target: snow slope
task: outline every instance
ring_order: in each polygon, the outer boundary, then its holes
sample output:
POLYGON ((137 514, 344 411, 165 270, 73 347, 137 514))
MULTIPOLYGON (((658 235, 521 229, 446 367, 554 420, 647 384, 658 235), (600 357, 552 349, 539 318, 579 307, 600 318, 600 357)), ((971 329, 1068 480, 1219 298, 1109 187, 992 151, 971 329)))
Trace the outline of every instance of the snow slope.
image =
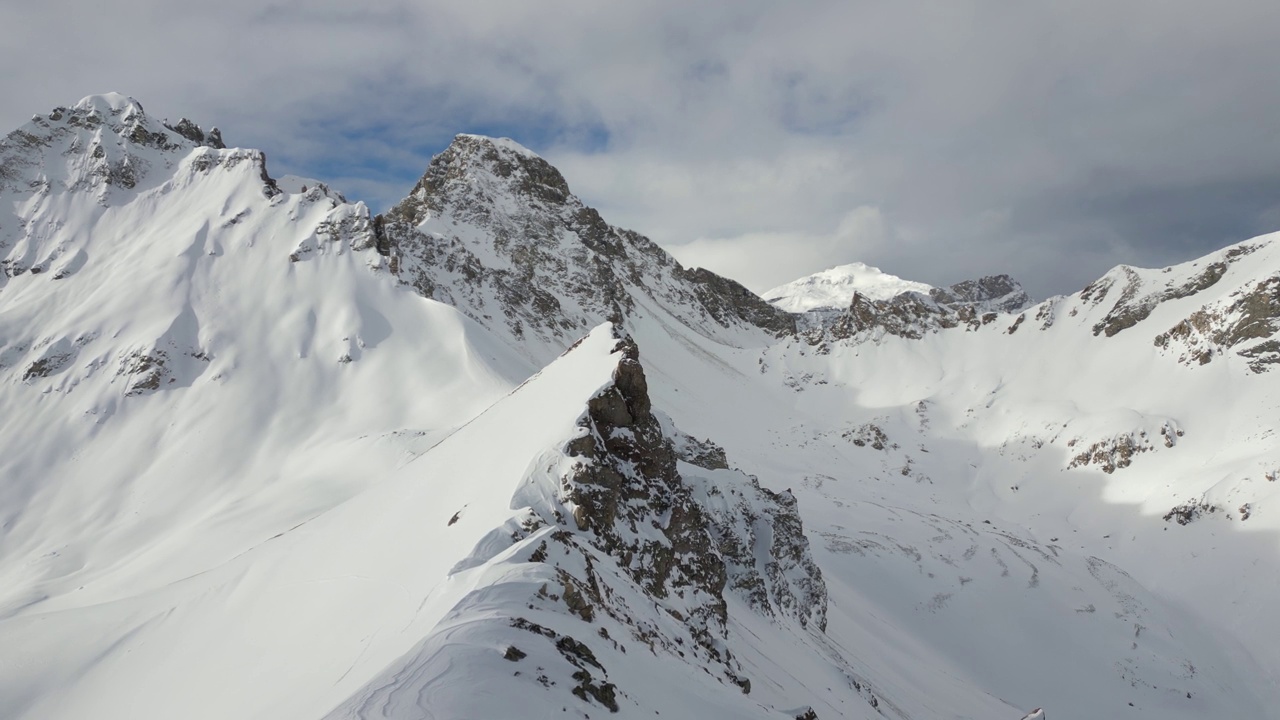
MULTIPOLYGON (((1169 269, 1117 268, 1079 293, 1032 305, 1008 277, 832 304, 800 316, 777 310, 728 279, 684 268, 641 235, 607 225, 543 159, 510 141, 460 135, 398 207, 381 217, 311 179, 271 179, 261 152, 230 148, 189 121, 158 123, 129 98, 109 94, 38 117, 0 144, 0 472, 0 648, 0 717, 410 718, 429 717, 984 718, 1165 718, 1268 717, 1280 701, 1276 509, 1280 240, 1267 235, 1169 269)), ((810 283, 797 301, 827 298, 810 283)))
POLYGON ((1275 562, 1277 518, 1258 511, 1275 504, 1276 435, 1280 390, 1257 348, 1280 329, 1280 303, 1271 289, 1280 273, 1280 242, 1268 235, 1165 270, 1117 269, 1086 290, 1026 310, 948 329, 927 329, 915 338, 866 329, 853 337, 781 344, 766 351, 759 366, 793 392, 787 426, 725 446, 762 468, 788 457, 790 482, 810 489, 799 494, 809 530, 823 536, 829 555, 818 554, 837 604, 848 595, 833 587, 841 575, 873 598, 881 621, 890 613, 999 696, 1068 716, 1110 716, 1133 704, 1160 717, 1249 716, 1273 707, 1279 629, 1268 606, 1277 586, 1256 573, 1275 562), (1219 337, 1203 365, 1174 344, 1188 324, 1196 337, 1219 337), (816 460, 835 448, 850 459, 816 460))
POLYGON ((0 616, 52 598, 87 605, 175 579, 225 559, 340 502, 451 431, 502 395, 531 370, 525 362, 452 308, 404 294, 330 233, 368 223, 364 207, 280 192, 264 179, 260 152, 196 147, 148 119, 139 126, 173 148, 139 146, 110 131, 110 124, 142 117, 136 104, 116 96, 88 99, 56 121, 35 122, 22 132, 45 139, 40 184, 5 190, 0 229, 7 254, 0 319, 0 402, 9 411, 0 443, 0 527, 0 616), (94 146, 148 170, 126 188, 93 170, 94 146), (298 246, 317 248, 306 261, 289 262, 298 246))
POLYGON ((5 706, 26 717, 83 717, 89 714, 208 717, 319 717, 430 629, 460 598, 485 581, 483 566, 468 573, 457 567, 473 546, 516 514, 510 504, 528 472, 540 470, 541 457, 572 432, 585 400, 609 380, 611 335, 605 331, 420 456, 357 496, 200 573, 107 602, 52 603, 3 623, 6 646, 26 649, 18 664, 6 664, 5 706), (85 626, 99 631, 68 644, 85 626), (494 437, 504 438, 502 452, 491 451, 494 437), (46 628, 50 615, 58 619, 54 633, 46 628))

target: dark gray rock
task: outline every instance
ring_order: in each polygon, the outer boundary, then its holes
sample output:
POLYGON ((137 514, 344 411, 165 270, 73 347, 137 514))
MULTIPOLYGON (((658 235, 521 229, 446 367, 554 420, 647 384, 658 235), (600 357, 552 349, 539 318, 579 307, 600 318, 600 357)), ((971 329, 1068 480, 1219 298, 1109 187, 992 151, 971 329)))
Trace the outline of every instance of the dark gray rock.
POLYGON ((946 288, 933 288, 929 294, 936 302, 957 311, 964 307, 970 307, 977 313, 998 312, 1011 313, 1020 311, 1031 305, 1031 299, 1019 283, 1008 275, 1002 274, 961 282, 946 288))
POLYGON ((849 307, 842 313, 825 313, 802 334, 811 344, 821 344, 830 340, 844 340, 882 333, 916 340, 929 333, 960 327, 973 330, 994 322, 1001 313, 1016 313, 1030 305, 1031 300, 1019 283, 1007 275, 998 275, 958 283, 947 288, 934 288, 928 293, 906 292, 885 300, 875 300, 856 292, 849 307))

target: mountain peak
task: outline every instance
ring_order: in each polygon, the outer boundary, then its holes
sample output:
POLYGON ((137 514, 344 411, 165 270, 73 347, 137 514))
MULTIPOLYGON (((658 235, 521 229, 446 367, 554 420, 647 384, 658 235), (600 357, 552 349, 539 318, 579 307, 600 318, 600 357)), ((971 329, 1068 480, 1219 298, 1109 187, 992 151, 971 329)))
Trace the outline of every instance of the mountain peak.
POLYGON ((142 104, 135 98, 114 92, 86 96, 69 108, 55 108, 45 120, 38 116, 32 121, 38 125, 62 121, 65 116, 70 115, 66 122, 73 126, 94 127, 102 124, 132 144, 150 146, 164 151, 185 147, 182 138, 197 146, 206 146, 218 149, 225 148, 219 129, 215 127, 206 132, 199 125, 184 117, 174 124, 166 120, 160 121, 148 116, 142 104), (168 133, 176 134, 179 138, 165 137, 168 133))
POLYGON ((225 147, 215 127, 206 134, 199 126, 185 118, 173 125, 148 116, 137 100, 119 93, 89 95, 70 107, 55 107, 47 114, 38 115, 0 140, 0 189, 24 193, 42 191, 52 183, 69 189, 92 189, 101 193, 112 187, 133 190, 155 166, 171 166, 190 149, 203 146, 219 149, 225 147))
POLYGON ((532 159, 542 159, 538 154, 514 140, 506 137, 495 137, 478 134, 464 133, 458 133, 451 144, 457 144, 467 147, 477 148, 490 147, 502 152, 508 152, 532 159))
POLYGON ((392 213, 416 225, 430 217, 449 210, 469 216, 479 214, 488 215, 492 209, 502 208, 502 198, 516 198, 534 205, 555 208, 564 206, 573 197, 566 181, 559 171, 544 159, 513 140, 459 133, 444 151, 433 157, 426 171, 407 198, 393 209, 392 213))
POLYGON ((541 361, 558 353, 563 342, 602 321, 625 323, 632 314, 658 307, 709 337, 747 344, 794 331, 794 320, 735 282, 703 270, 687 270, 647 237, 608 224, 603 217, 572 194, 562 174, 544 159, 511 140, 461 134, 433 160, 409 196, 373 221, 376 248, 387 258, 387 268, 422 295, 455 304, 466 298, 478 322, 499 330, 541 361))
POLYGON ((90 95, 83 98, 74 105, 72 109, 89 112, 97 112, 101 114, 113 115, 125 113, 131 110, 135 110, 139 113, 144 113, 142 105, 134 98, 115 92, 90 95))
POLYGON ((856 262, 828 269, 771 289, 761 295, 765 300, 784 310, 797 313, 823 309, 840 310, 848 307, 856 293, 874 300, 887 300, 904 292, 916 292, 927 294, 934 288, 926 284, 903 279, 861 262, 856 262))

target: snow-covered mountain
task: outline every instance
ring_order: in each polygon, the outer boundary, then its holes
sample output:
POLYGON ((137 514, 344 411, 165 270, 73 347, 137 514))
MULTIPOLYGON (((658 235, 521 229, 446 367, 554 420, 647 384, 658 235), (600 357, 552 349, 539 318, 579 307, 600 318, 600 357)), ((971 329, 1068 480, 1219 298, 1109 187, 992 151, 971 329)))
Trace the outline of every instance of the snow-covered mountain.
POLYGON ((1018 282, 1005 274, 963 281, 947 288, 937 288, 901 279, 860 263, 854 263, 805 277, 765 293, 764 297, 777 308, 796 314, 798 331, 809 337, 831 336, 842 339, 871 328, 916 338, 920 331, 977 322, 982 318, 1001 313, 1019 312, 1033 303, 1018 282))
POLYGON ((419 294, 456 306, 541 364, 600 322, 657 314, 721 344, 764 343, 795 330, 795 320, 787 313, 768 304, 737 283, 703 270, 687 270, 651 241, 635 232, 609 226, 597 212, 572 195, 562 175, 543 159, 513 142, 462 134, 434 160, 408 197, 374 222, 379 251, 387 256, 388 268, 419 294))
POLYGON ((347 718, 642 717, 773 718, 1268 717, 1280 701, 1276 476, 1280 476, 1280 238, 1267 235, 1161 271, 1119 267, 1078 293, 1035 304, 1005 275, 933 289, 853 266, 798 281, 766 302, 731 280, 681 265, 642 235, 612 226, 574 196, 556 168, 512 141, 460 134, 395 208, 379 216, 316 179, 271 177, 263 152, 225 147, 220 132, 150 118, 132 99, 108 94, 38 116, 0 142, 0 550, 0 718, 347 718))
POLYGON ((915 292, 927 295, 933 288, 926 284, 903 279, 862 263, 852 263, 828 269, 776 287, 763 293, 762 297, 776 306, 789 312, 800 313, 816 310, 840 310, 848 307, 856 293, 873 300, 887 300, 905 292, 915 292))

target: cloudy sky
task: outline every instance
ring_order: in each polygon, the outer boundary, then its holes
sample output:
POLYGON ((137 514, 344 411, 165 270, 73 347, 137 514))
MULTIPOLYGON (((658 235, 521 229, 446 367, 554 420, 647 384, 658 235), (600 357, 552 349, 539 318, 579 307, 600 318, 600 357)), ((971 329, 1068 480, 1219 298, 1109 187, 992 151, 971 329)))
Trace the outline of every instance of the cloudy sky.
POLYGON ((406 193, 428 162, 458 131, 510 136, 544 155, 563 171, 574 191, 611 221, 654 237, 683 261, 726 273, 758 291, 829 266, 859 260, 912 279, 940 285, 995 272, 1010 272, 1038 296, 1073 291, 1117 263, 1163 266, 1280 226, 1280 4, 1271 0, 1055 2, 956 0, 923 3, 850 0, 579 1, 575 0, 296 2, 105 0, 95 4, 51 0, 0 5, 0 129, 14 128, 34 114, 106 90, 133 95, 153 114, 220 126, 228 143, 267 150, 273 172, 316 176, 381 210, 406 193))

